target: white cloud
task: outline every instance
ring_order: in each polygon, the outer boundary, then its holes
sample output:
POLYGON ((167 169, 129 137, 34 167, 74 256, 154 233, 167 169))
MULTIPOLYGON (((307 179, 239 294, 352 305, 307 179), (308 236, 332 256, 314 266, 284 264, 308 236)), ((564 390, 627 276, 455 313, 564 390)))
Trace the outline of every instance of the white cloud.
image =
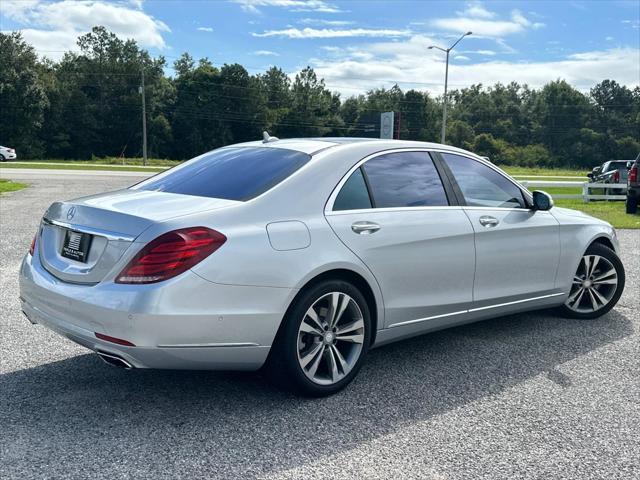
POLYGON ((310 25, 336 26, 343 26, 352 25, 356 23, 354 21, 340 20, 330 20, 310 18, 302 18, 298 23, 310 25))
MULTIPOLYGON (((349 97, 383 85, 389 87, 398 82, 403 89, 415 88, 441 94, 444 74, 444 61, 442 53, 427 49, 433 42, 432 38, 422 35, 415 35, 406 40, 378 42, 362 47, 352 47, 334 51, 329 58, 309 60, 319 76, 324 78, 328 86, 349 97)), ((478 83, 489 85, 499 82, 506 83, 513 81, 538 87, 561 77, 581 90, 586 90, 606 78, 614 79, 620 83, 632 87, 640 84, 636 67, 640 62, 640 49, 621 48, 577 53, 555 61, 527 62, 498 60, 455 63, 449 65, 449 84, 451 88, 461 88, 478 83)))
POLYGON ((253 52, 253 55, 260 56, 279 56, 279 53, 267 50, 259 50, 253 52))
POLYGON ((454 59, 462 61, 469 61, 470 59, 470 58, 464 55, 456 55, 455 54, 454 59))
POLYGON ((540 22, 532 22, 525 17, 519 10, 512 10, 510 19, 506 20, 496 19, 496 14, 485 9, 480 3, 477 2, 470 5, 466 10, 456 12, 457 17, 440 18, 434 19, 431 23, 432 26, 444 30, 460 33, 471 31, 475 34, 490 37, 502 37, 513 34, 520 33, 528 29, 539 29, 546 25, 540 22))
POLYGON ((262 33, 251 33, 255 37, 281 37, 297 39, 320 38, 334 38, 357 37, 406 37, 411 35, 410 30, 378 29, 369 29, 361 28, 337 30, 339 29, 324 29, 306 28, 302 29, 294 28, 289 28, 280 30, 269 30, 262 33))
POLYGON ((479 18, 490 19, 495 17, 497 15, 493 12, 489 11, 479 2, 471 2, 465 10, 455 12, 460 16, 466 16, 479 18))
POLYGON ((22 25, 20 29, 26 41, 32 44, 39 51, 52 58, 59 58, 63 53, 54 51, 77 50, 76 43, 77 37, 87 32, 95 25, 102 25, 120 37, 135 39, 142 47, 153 47, 162 49, 167 46, 162 34, 171 31, 166 24, 138 9, 142 2, 133 2, 133 9, 130 4, 87 0, 67 0, 51 2, 44 2, 31 0, 23 1, 11 1, 3 0, 3 15, 22 25))
POLYGON ((243 10, 252 13, 260 13, 260 7, 276 7, 288 9, 295 11, 310 11, 324 13, 337 13, 342 11, 338 7, 323 0, 231 0, 232 2, 240 5, 243 10))
POLYGON ((211 27, 198 27, 197 30, 199 31, 208 32, 212 32, 215 30, 211 27))
POLYGON ((607 41, 613 41, 614 39, 614 37, 610 36, 608 36, 604 39, 607 41))

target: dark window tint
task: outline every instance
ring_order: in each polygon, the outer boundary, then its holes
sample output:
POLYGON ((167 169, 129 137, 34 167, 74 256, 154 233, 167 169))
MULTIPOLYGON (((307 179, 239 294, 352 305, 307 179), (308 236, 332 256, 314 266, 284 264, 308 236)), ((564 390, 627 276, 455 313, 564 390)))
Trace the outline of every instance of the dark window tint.
POLYGON ((374 158, 364 164, 364 170, 370 186, 375 208, 396 207, 431 206, 438 206, 449 205, 441 180, 430 156, 425 152, 403 152, 382 155, 374 158))
POLYGON ((140 183, 134 187, 138 189, 233 200, 248 200, 264 192, 281 182, 309 161, 311 157, 304 153, 285 149, 261 147, 220 148, 140 183))
POLYGON ((508 179, 488 166, 469 158, 451 154, 443 154, 446 163, 452 172, 464 196, 467 205, 472 206, 503 207, 524 208, 525 204, 521 189, 508 179))
POLYGON ((349 178, 345 183, 335 199, 333 210, 341 210, 364 209, 371 208, 371 203, 367 187, 363 176, 362 171, 359 167, 349 178))

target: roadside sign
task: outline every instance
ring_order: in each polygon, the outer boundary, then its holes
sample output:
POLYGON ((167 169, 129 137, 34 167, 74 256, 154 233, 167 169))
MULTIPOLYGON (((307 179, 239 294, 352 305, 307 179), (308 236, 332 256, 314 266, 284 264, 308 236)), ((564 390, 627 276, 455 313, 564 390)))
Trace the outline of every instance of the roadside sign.
POLYGON ((385 139, 394 139, 394 111, 391 112, 385 112, 381 113, 380 122, 381 127, 380 130, 380 138, 385 139))

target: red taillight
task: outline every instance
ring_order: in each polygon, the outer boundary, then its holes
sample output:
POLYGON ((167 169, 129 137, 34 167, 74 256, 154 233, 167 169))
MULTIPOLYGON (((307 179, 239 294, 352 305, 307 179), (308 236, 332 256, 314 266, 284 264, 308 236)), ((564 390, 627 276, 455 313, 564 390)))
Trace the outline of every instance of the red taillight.
POLYGON ((132 343, 126 340, 110 336, 96 332, 94 332, 96 338, 113 343, 120 345, 127 346, 135 347, 135 344, 132 343))
POLYGON ((619 183, 620 177, 620 173, 617 169, 612 176, 613 183, 619 183))
POLYGON ((175 230, 162 235, 149 243, 135 256, 116 278, 116 283, 127 284, 145 284, 159 282, 177 276, 195 265, 214 252, 226 242, 226 237, 219 232, 205 227, 193 227, 184 229, 175 230))
POLYGON ((638 167, 639 166, 635 165, 630 169, 628 177, 629 183, 636 183, 638 180, 638 167))
POLYGON ((30 255, 33 256, 35 251, 36 241, 37 235, 37 231, 36 234, 34 236, 30 245, 29 252, 30 255))

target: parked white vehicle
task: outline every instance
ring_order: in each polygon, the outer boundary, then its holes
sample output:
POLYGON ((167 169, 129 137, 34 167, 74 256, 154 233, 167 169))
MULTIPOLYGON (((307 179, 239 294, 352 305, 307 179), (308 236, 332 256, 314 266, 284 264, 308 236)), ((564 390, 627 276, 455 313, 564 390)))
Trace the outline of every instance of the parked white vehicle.
POLYGON ((16 159, 17 157, 16 153, 14 149, 2 146, 0 146, 0 162, 16 159))
POLYGON ((215 150, 123 190, 50 205, 19 271, 22 309, 33 323, 40 323, 97 352, 106 362, 128 368, 257 369, 266 364, 274 376, 304 394, 321 396, 338 391, 354 378, 370 348, 450 326, 523 311, 554 307, 564 316, 587 319, 606 314, 619 300, 626 280, 615 231, 609 224, 576 211, 555 207, 546 192, 530 192, 489 162, 469 152, 444 145, 406 141, 332 138, 279 140, 267 137, 263 142, 251 142, 215 150))

